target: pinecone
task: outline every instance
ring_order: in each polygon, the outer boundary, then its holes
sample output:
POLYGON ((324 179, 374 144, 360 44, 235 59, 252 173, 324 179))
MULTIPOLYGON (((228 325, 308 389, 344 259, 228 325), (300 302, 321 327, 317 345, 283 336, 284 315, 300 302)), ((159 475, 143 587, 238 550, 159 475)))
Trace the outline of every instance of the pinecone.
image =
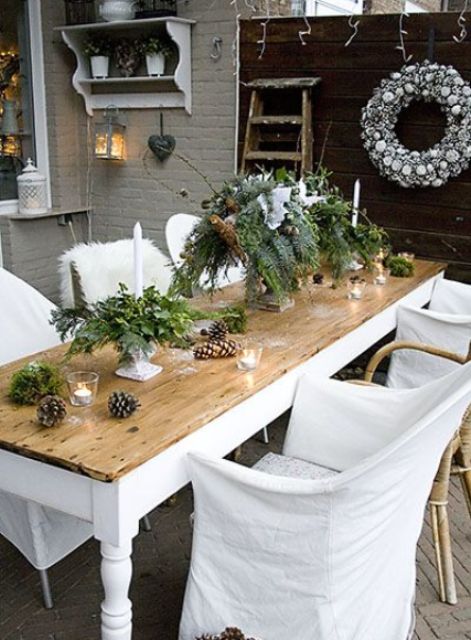
POLYGON ((211 340, 195 347, 193 351, 195 359, 204 360, 215 358, 229 357, 234 356, 240 347, 238 343, 230 339, 226 339, 222 340, 211 340))
POLYGON ((219 636, 220 640, 246 640, 244 635, 241 630, 235 627, 227 627, 219 636))
POLYGON ((64 401, 59 396, 53 395, 46 395, 40 402, 37 411, 37 418, 40 424, 46 427, 53 427, 60 423, 64 419, 67 414, 66 405, 64 401))
POLYGON ((108 408, 111 415, 116 418, 121 419, 130 417, 141 405, 137 397, 130 393, 119 391, 115 391, 108 397, 108 408))
POLYGON ((201 329, 201 335, 208 336, 210 340, 224 340, 228 333, 228 327, 225 321, 223 319, 212 322, 208 329, 201 329))

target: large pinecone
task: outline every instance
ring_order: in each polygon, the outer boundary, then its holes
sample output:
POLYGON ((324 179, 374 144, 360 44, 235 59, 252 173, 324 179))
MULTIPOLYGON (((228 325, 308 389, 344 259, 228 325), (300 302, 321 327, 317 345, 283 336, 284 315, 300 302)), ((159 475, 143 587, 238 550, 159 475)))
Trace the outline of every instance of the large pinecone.
POLYGON ((195 347, 193 351, 195 359, 204 360, 215 358, 221 358, 235 356, 240 346, 238 343, 230 339, 226 339, 222 340, 211 340, 195 347))
POLYGON ((225 321, 223 319, 212 322, 208 329, 201 329, 201 335, 208 336, 210 340, 224 340, 229 332, 228 327, 225 321))
POLYGON ((115 391, 108 397, 108 408, 111 415, 116 418, 121 419, 130 417, 141 405, 137 397, 130 393, 119 391, 115 391))
POLYGON ((228 627, 220 634, 219 639, 222 640, 246 640, 245 636, 239 628, 233 627, 228 627))
POLYGON ((47 395, 41 400, 37 410, 37 418, 40 424, 46 427, 52 427, 60 423, 64 419, 67 414, 66 404, 59 396, 53 395, 47 395))

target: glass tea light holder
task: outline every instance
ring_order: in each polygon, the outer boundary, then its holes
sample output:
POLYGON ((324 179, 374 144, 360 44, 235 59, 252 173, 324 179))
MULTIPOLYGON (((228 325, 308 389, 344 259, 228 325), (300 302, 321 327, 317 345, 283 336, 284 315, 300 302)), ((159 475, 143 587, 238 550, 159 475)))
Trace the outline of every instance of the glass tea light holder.
POLYGON ((252 372, 256 370, 260 363, 263 351, 263 347, 258 344, 252 343, 247 343, 237 352, 237 366, 239 370, 247 372, 252 372))
POLYGON ((365 291, 366 285, 366 279, 353 277, 348 280, 347 284, 348 288, 348 298, 352 300, 358 300, 362 299, 365 291))
POLYGON ((389 269, 386 268, 380 263, 376 265, 374 271, 374 285, 385 286, 388 281, 390 273, 389 269))
POLYGON ((69 373, 66 378, 69 392, 69 399, 72 406, 79 407, 91 406, 95 400, 97 392, 99 376, 97 373, 91 372, 79 371, 77 372, 69 373))

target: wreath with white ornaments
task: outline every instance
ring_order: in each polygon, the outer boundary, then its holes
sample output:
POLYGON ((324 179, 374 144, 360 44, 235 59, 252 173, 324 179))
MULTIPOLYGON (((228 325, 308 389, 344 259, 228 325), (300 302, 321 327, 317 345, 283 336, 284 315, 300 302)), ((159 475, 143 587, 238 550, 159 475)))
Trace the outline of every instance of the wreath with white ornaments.
POLYGON ((389 79, 383 79, 366 106, 363 110, 361 122, 364 145, 373 164, 378 168, 381 175, 405 188, 428 187, 439 187, 445 184, 449 178, 457 176, 469 167, 471 159, 471 84, 463 79, 454 67, 426 62, 406 65, 398 72, 392 73, 389 79), (438 103, 446 119, 446 124, 443 138, 429 149, 421 152, 406 148, 400 141, 395 131, 400 112, 419 100, 438 103))

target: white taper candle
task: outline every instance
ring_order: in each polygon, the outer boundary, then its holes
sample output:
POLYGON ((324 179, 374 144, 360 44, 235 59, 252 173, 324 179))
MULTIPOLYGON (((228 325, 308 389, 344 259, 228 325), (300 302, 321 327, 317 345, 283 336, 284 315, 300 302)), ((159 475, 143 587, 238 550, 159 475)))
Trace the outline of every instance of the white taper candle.
POLYGON ((134 286, 136 299, 142 297, 143 293, 143 254, 142 233, 142 229, 140 223, 136 223, 134 227, 133 237, 134 249, 134 286))
POLYGON ((360 202, 360 198, 361 184, 359 179, 357 179, 354 184, 353 203, 353 208, 352 223, 353 227, 356 227, 358 223, 359 212, 360 202))

